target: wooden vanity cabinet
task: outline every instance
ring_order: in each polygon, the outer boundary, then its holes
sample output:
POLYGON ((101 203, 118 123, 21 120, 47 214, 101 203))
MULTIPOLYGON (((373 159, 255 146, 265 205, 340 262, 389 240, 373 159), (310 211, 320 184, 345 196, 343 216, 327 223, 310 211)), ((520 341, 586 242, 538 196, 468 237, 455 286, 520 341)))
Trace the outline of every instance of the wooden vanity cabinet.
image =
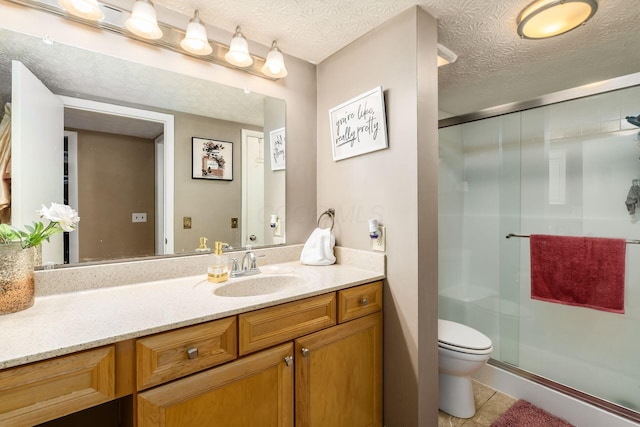
POLYGON ((348 317, 355 319, 295 340, 295 353, 296 375, 295 379, 296 419, 295 427, 325 427, 382 426, 382 339, 383 333, 381 296, 382 282, 378 282, 338 292, 338 302, 349 301, 349 307, 339 306, 339 313, 348 312, 352 314, 348 317), (370 304, 372 296, 378 295, 377 303, 370 304))
POLYGON ((116 379, 115 375, 116 353, 116 345, 103 347, 0 371, 0 426, 29 426, 64 416, 111 400, 116 397, 116 379))
MULTIPOLYGON (((0 426, 28 426, 58 418, 117 399, 125 404, 116 407, 123 425, 132 425, 135 419, 138 427, 187 427, 192 426, 259 427, 341 427, 382 426, 382 282, 375 282, 166 332, 18 367, 0 371, 0 426)), ((87 425, 75 420, 72 425, 87 425)))
POLYGON ((137 397, 138 427, 199 427, 204 426, 259 427, 347 427, 382 426, 382 282, 369 284, 241 314, 238 318, 239 359, 140 393, 137 397), (338 316, 343 322, 336 325, 338 316))
POLYGON ((229 363, 139 394, 138 399, 138 427, 199 427, 203 426, 248 427, 252 426, 271 427, 293 427, 293 381, 294 375, 292 343, 286 343, 239 359, 229 363))

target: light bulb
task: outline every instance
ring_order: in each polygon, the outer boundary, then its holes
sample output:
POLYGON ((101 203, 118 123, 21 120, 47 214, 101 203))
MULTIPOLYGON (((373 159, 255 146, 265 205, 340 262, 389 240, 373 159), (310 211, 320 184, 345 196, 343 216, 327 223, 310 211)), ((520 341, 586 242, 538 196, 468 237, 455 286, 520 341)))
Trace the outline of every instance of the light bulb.
POLYGON ((98 21, 104 18, 104 15, 97 2, 97 0, 59 0, 59 4, 65 11, 74 16, 93 21, 98 21))
POLYGON ((212 52, 212 48, 209 44, 206 32, 206 30, 199 17, 199 11, 196 9, 194 16, 190 21, 187 27, 185 38, 180 43, 181 47, 188 52, 198 55, 207 55, 212 52))
POLYGON ((149 0, 136 0, 133 7, 130 18, 125 23, 126 28, 134 34, 140 37, 153 40, 162 38, 163 34, 157 22, 156 12, 152 4, 149 0))
POLYGON ((236 31, 231 41, 229 50, 225 56, 226 61, 233 65, 240 67, 247 67, 253 64, 253 58, 250 56, 247 42, 240 30, 240 26, 236 26, 236 31))
POLYGON ((262 72, 269 77, 278 78, 286 77, 288 73, 284 64, 284 58, 280 50, 277 45, 277 41, 273 41, 272 46, 268 54, 264 65, 262 68, 262 72))

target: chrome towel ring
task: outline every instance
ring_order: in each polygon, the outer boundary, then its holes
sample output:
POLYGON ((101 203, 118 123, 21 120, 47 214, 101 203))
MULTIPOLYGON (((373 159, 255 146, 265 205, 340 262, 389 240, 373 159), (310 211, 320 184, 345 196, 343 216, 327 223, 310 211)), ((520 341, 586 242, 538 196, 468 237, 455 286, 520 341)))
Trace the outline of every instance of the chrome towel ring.
POLYGON ((331 221, 331 224, 330 231, 332 231, 334 227, 335 210, 333 208, 329 208, 319 216, 317 224, 320 229, 320 223, 322 219, 325 215, 329 217, 331 221))

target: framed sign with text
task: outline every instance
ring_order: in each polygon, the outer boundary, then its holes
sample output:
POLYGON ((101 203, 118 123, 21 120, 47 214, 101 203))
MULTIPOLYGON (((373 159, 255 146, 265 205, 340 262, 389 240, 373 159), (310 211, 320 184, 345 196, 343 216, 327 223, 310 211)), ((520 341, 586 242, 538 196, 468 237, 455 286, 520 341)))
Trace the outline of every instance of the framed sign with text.
POLYGON ((272 170, 285 170, 286 160, 286 150, 285 127, 271 131, 269 135, 270 137, 271 167, 272 170))
POLYGON ((333 160, 337 161, 351 157, 379 150, 388 148, 386 125, 386 118, 382 86, 380 86, 347 101, 329 110, 332 149, 333 153, 333 160))

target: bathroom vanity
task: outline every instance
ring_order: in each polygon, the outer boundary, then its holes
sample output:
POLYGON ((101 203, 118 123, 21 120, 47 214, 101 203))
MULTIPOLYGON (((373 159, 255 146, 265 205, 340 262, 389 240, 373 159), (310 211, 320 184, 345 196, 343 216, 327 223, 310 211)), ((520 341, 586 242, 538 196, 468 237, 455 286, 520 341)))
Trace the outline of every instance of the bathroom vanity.
MULTIPOLYGON (((384 255, 364 266, 344 264, 322 267, 301 266, 297 261, 266 265, 260 275, 213 285, 202 275, 87 290, 38 298, 33 309, 0 318, 0 330, 22 329, 9 333, 0 353, 0 426, 36 425, 68 415, 116 401, 121 425, 156 426, 206 425, 214 418, 219 425, 331 426, 382 425, 382 280, 384 276, 384 255), (30 337, 30 328, 42 341, 33 340, 27 355, 18 341, 20 331, 30 337), (78 326, 71 315, 83 306, 84 322, 78 326), (47 328, 46 333, 57 333, 59 338, 46 337, 36 328, 47 328), (279 281, 291 284, 278 288, 279 281)), ((69 418, 64 425, 75 425, 69 418)))

